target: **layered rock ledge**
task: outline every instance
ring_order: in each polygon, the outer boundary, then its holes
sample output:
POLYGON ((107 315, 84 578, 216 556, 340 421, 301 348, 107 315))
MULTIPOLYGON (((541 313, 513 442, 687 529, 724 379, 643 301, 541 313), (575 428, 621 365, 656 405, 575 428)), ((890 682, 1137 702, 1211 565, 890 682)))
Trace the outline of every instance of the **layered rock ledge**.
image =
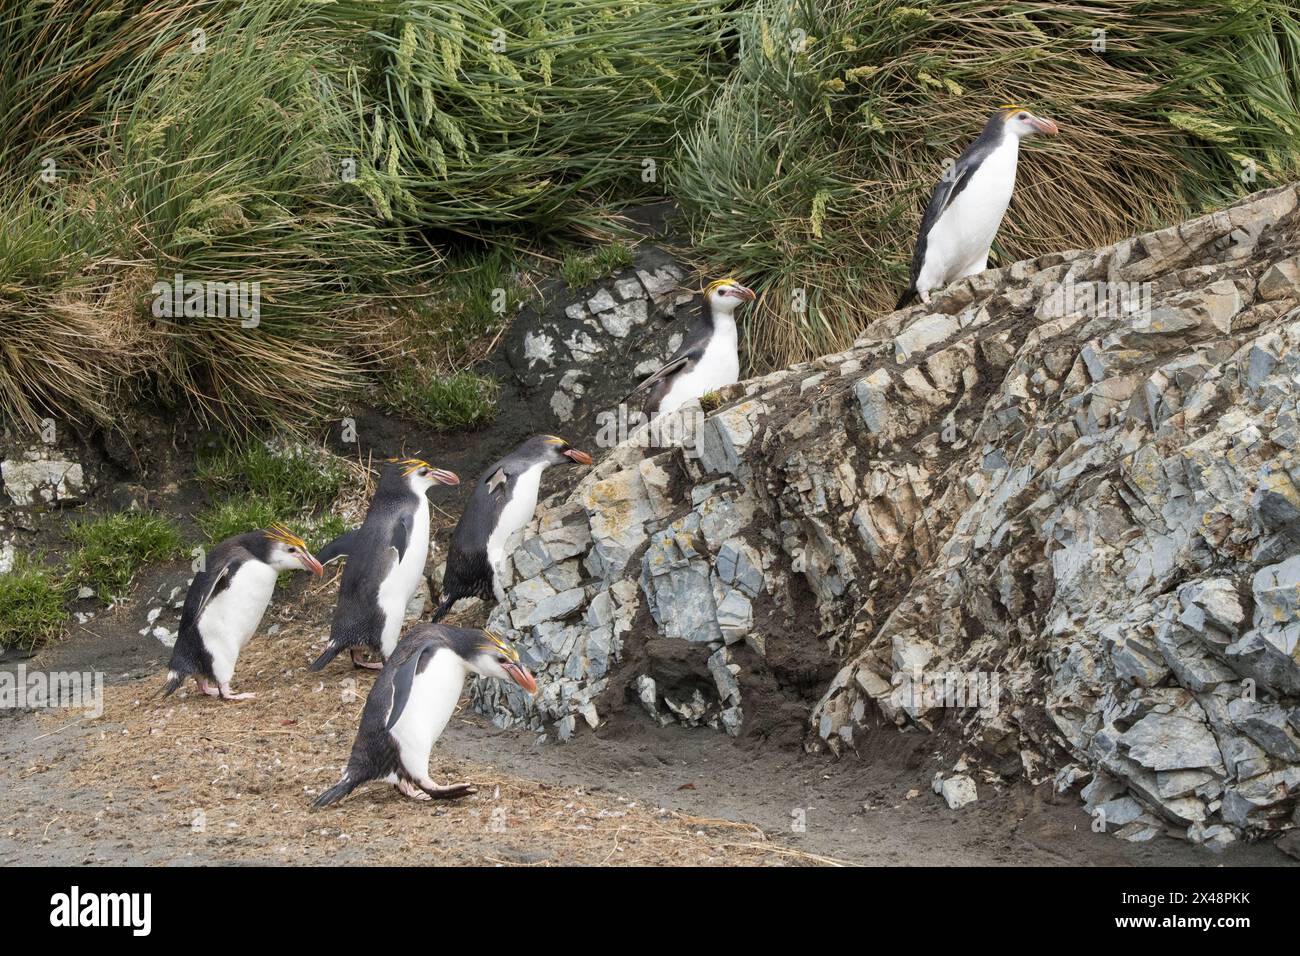
POLYGON ((963 280, 924 305, 883 316, 849 350, 732 387, 706 416, 694 405, 679 413, 685 436, 675 448, 643 448, 644 431, 610 451, 568 498, 545 502, 513 558, 506 597, 490 621, 519 643, 544 686, 536 703, 494 681, 475 687, 475 703, 501 723, 553 728, 563 738, 626 707, 660 723, 704 724, 738 736, 796 727, 810 746, 849 754, 884 723, 942 734, 962 751, 956 769, 988 781, 1015 777, 1079 787, 1093 817, 1132 840, 1169 828, 1211 846, 1297 824, 1300 761, 1300 195, 1295 185, 1258 194, 1223 211, 1099 250, 1065 252, 963 280))

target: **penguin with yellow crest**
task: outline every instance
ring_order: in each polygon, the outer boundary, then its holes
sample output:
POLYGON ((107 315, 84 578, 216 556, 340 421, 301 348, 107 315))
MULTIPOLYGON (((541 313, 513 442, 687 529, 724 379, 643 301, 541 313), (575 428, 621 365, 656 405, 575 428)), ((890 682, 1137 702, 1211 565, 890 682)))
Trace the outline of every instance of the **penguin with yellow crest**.
POLYGON ((1057 124, 1016 103, 1003 105, 988 118, 983 131, 944 173, 934 189, 921 224, 910 267, 909 282, 894 308, 900 309, 919 299, 929 305, 931 293, 953 282, 985 270, 992 245, 1012 197, 1016 179, 1020 140, 1033 136, 1058 134, 1057 124))
POLYGON ((438 784, 431 778, 428 768, 431 751, 453 714, 469 674, 512 681, 531 694, 537 692, 536 682, 512 646, 490 631, 431 624, 414 624, 387 661, 372 688, 363 709, 360 726, 341 780, 318 797, 314 804, 320 808, 339 801, 365 782, 382 781, 395 784, 403 795, 416 800, 460 798, 476 791, 467 784, 438 784))
POLYGON ((253 693, 235 694, 230 685, 239 654, 254 635, 271 598, 280 571, 307 570, 317 575, 323 574, 321 563, 311 554, 301 538, 277 524, 266 530, 255 530, 223 540, 207 555, 204 569, 197 573, 190 585, 182 611, 178 640, 174 647, 162 696, 170 695, 191 675, 205 694, 227 700, 252 699, 253 693))
POLYGON ((387 660, 398 643, 407 605, 419 586, 428 555, 430 536, 430 517, 427 491, 436 484, 457 486, 459 478, 418 458, 393 461, 385 469, 361 526, 327 545, 320 553, 326 561, 345 553, 347 558, 331 628, 330 643, 309 669, 320 670, 345 648, 350 649, 354 666, 379 669, 382 664, 363 660, 366 648, 387 660))
POLYGON ((483 472, 453 533, 442 584, 442 600, 430 619, 436 623, 462 598, 475 597, 502 600, 504 595, 498 580, 508 539, 532 520, 537 505, 542 474, 552 464, 571 462, 586 466, 592 464, 592 456, 575 448, 565 439, 552 435, 537 435, 528 439, 508 455, 492 464, 483 472))
POLYGON ((739 380, 738 332, 734 314, 741 305, 757 298, 754 292, 733 278, 725 278, 710 282, 703 292, 703 307, 699 316, 687 332, 679 348, 662 367, 639 384, 628 397, 649 389, 645 413, 651 418, 672 411, 688 402, 739 380))

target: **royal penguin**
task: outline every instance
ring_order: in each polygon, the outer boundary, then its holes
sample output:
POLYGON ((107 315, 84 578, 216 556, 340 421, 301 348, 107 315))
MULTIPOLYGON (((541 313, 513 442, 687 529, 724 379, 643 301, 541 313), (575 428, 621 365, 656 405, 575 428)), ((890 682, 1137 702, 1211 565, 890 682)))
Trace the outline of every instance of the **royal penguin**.
POLYGON ((442 583, 442 600, 430 619, 438 622, 460 599, 474 596, 501 601, 505 596, 498 580, 507 540, 530 521, 535 513, 542 474, 552 464, 574 462, 585 466, 592 463, 592 456, 575 448, 562 438, 550 435, 538 435, 528 439, 507 456, 489 466, 480 477, 452 536, 442 583))
POLYGON ((753 291, 731 277, 712 281, 704 290, 702 307, 677 350, 663 366, 639 384, 628 396, 650 389, 645 411, 649 418, 670 412, 687 402, 738 381, 740 369, 735 311, 743 304, 757 298, 753 291))
POLYGON ((982 132, 946 171, 936 186, 924 214, 911 263, 909 283, 895 307, 902 308, 917 298, 928 305, 931 291, 985 270, 990 249, 1010 202, 1015 184, 1020 140, 1037 134, 1056 135, 1059 127, 1049 119, 1038 117, 1020 105, 1008 104, 991 114, 982 132))
POLYGON ((398 643, 407 605, 418 588, 428 556, 430 533, 428 490, 435 485, 459 485, 456 474, 434 467, 423 460, 412 458, 390 463, 384 470, 362 525, 321 549, 331 558, 347 554, 327 648, 310 666, 311 671, 322 669, 343 649, 350 649, 354 666, 378 669, 383 665, 363 659, 366 648, 386 659, 398 643))
POLYGON ((365 782, 380 780, 396 785, 403 795, 418 800, 457 798, 475 792, 468 784, 439 785, 431 779, 428 768, 432 747, 439 739, 459 701, 468 674, 513 681, 530 695, 537 691, 536 680, 522 664, 515 649, 491 631, 422 623, 411 628, 382 668, 363 707, 360 726, 341 780, 318 797, 314 805, 321 808, 342 799, 365 782))
POLYGON ((197 572, 188 590, 162 696, 169 696, 189 677, 194 677, 201 692, 230 701, 254 698, 254 693, 233 694, 230 686, 238 656, 255 633, 270 600, 280 571, 308 570, 319 576, 324 572, 321 564, 308 550, 303 540, 278 524, 267 530, 255 530, 223 540, 206 557, 204 570, 197 572))

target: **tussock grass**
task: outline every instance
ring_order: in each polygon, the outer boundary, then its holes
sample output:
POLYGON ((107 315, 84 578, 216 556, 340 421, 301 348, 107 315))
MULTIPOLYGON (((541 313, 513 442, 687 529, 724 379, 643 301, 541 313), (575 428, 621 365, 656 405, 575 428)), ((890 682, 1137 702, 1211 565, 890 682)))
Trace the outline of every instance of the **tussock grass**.
MULTIPOLYGON (((79 130, 31 147, 70 160, 51 184, 11 167, 0 186, 4 241, 0 243, 0 384, 7 384, 0 405, 30 425, 42 415, 106 421, 114 405, 141 399, 197 412, 201 419, 247 430, 261 418, 297 423, 320 417, 342 393, 358 388, 378 360, 392 319, 382 304, 411 266, 403 230, 378 218, 340 172, 341 159, 357 153, 355 115, 337 35, 307 26, 308 6, 292 0, 195 5, 220 20, 174 18, 150 4, 124 15, 121 6, 90 0, 101 25, 138 15, 148 21, 126 37, 116 30, 84 37, 85 58, 117 64, 92 74, 104 82, 78 86, 86 100, 68 104, 79 130), (170 314, 162 306, 178 278, 210 292, 214 284, 240 283, 261 309, 251 326, 205 301, 193 314, 170 314), (190 46, 191 30, 207 24, 206 47, 200 54, 190 46)), ((31 74, 59 86, 59 69, 90 69, 52 49, 31 74)), ((17 142, 30 132, 18 103, 11 103, 4 135, 17 142)), ((80 22, 67 3, 52 9, 80 22)), ((35 99, 40 84, 23 85, 35 99)))
POLYGON ((33 557, 21 555, 15 557, 14 565, 7 573, 0 575, 0 647, 13 648, 29 653, 59 638, 63 632, 67 616, 64 604, 64 590, 57 572, 33 557))
POLYGON ((166 518, 145 512, 125 511, 71 524, 69 534, 79 548, 69 557, 65 584, 70 591, 82 586, 92 587, 99 599, 108 604, 126 595, 136 574, 149 563, 174 557, 181 551, 182 537, 176 525, 166 518))
POLYGON ((358 182, 381 213, 404 221, 491 238, 501 229, 526 227, 531 236, 591 225, 601 218, 581 197, 627 196, 662 190, 647 168, 660 169, 669 157, 673 138, 704 107, 701 95, 725 65, 719 49, 728 11, 722 0, 458 0, 451 4, 427 2, 376 3, 340 1, 320 11, 335 22, 364 28, 377 65, 362 80, 369 165, 358 182))
POLYGON ((665 163, 673 136, 704 107, 700 94, 722 67, 717 51, 727 12, 719 0, 375 0, 320 3, 310 0, 17 0, 0 12, 0 408, 32 428, 43 416, 108 424, 122 407, 138 400, 195 412, 202 421, 252 433, 261 422, 313 423, 392 364, 407 332, 439 332, 440 371, 463 371, 484 334, 502 321, 474 307, 451 310, 425 323, 399 323, 417 288, 459 282, 459 264, 444 269, 432 235, 473 234, 496 244, 591 226, 600 203, 663 188, 645 178, 643 160, 665 163), (185 316, 156 310, 177 275, 187 282, 257 284, 261 321, 253 328, 207 307, 185 316), (54 159, 54 179, 41 181, 45 159, 54 159))
POLYGON ((749 359, 756 372, 848 346, 868 319, 891 307, 904 285, 921 213, 946 159, 955 159, 999 104, 1016 100, 1058 121, 1062 134, 1053 141, 1031 141, 1022 150, 1016 195, 994 249, 994 266, 1056 250, 1098 246, 1293 177, 1300 168, 1300 16, 1290 4, 1105 0, 1082 4, 826 0, 756 0, 738 14, 742 50, 735 70, 669 169, 670 190, 683 202, 698 251, 756 287, 762 298, 744 314, 743 334, 749 359), (1092 50, 1095 29, 1105 30, 1106 52, 1092 50), (1256 181, 1243 181, 1246 162, 1254 163, 1256 181))

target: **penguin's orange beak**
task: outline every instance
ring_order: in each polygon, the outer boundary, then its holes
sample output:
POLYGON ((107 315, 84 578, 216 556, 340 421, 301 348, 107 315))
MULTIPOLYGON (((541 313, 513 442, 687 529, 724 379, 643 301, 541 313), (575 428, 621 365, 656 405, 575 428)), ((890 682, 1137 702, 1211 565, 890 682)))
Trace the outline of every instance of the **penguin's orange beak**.
POLYGON ((754 301, 756 298, 756 293, 751 289, 747 287, 736 284, 735 288, 743 301, 754 301))
POLYGON ((441 469, 433 469, 430 473, 430 477, 436 482, 443 485, 454 486, 459 485, 460 481, 459 477, 453 472, 441 469))
POLYGON ((592 457, 588 454, 575 448, 568 448, 562 453, 574 461, 579 464, 590 466, 593 462, 592 457))
POLYGON ((308 552, 304 551, 299 554, 299 559, 304 568, 312 573, 316 576, 323 576, 324 570, 323 566, 320 561, 308 552))
POLYGON ((1037 131, 1046 135, 1057 135, 1059 131, 1057 124, 1053 121, 1049 119, 1031 115, 1028 121, 1037 131))
POLYGON ((537 690, 537 684, 535 679, 527 669, 520 664, 507 662, 502 665, 504 669, 514 682, 530 694, 535 694, 537 690))

